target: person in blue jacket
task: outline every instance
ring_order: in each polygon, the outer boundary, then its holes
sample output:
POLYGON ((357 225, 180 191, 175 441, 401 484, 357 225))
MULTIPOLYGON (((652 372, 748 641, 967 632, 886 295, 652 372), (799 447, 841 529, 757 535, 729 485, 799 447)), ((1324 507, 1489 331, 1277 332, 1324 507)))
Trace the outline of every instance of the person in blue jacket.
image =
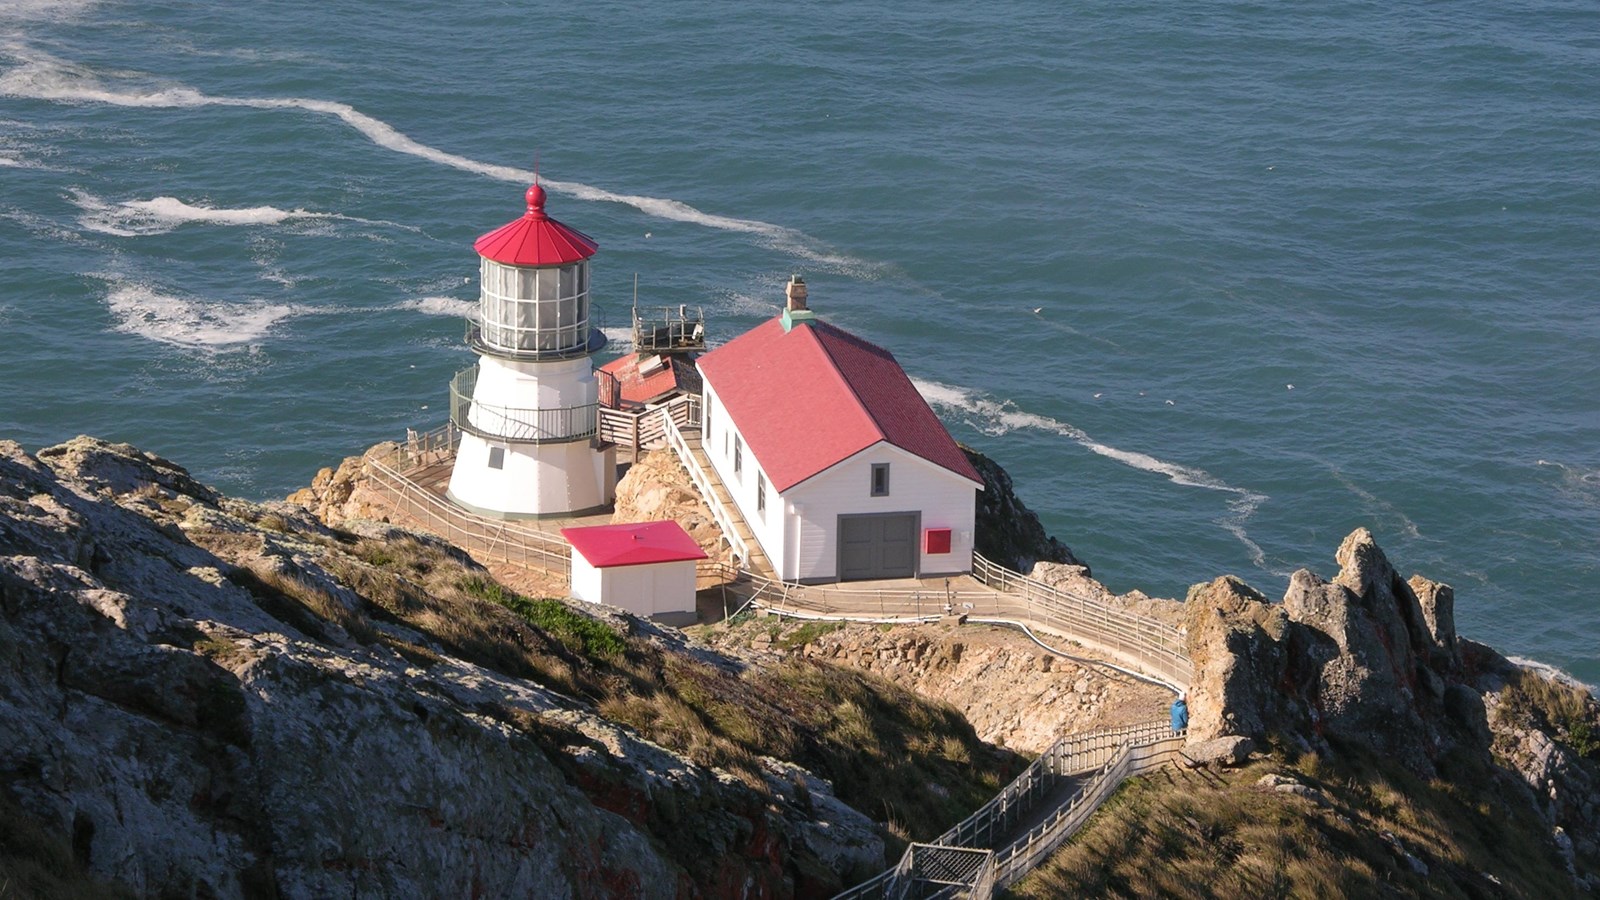
POLYGON ((1189 715, 1186 700, 1186 693, 1180 692, 1170 708, 1171 726, 1174 733, 1181 733, 1187 728, 1189 715))

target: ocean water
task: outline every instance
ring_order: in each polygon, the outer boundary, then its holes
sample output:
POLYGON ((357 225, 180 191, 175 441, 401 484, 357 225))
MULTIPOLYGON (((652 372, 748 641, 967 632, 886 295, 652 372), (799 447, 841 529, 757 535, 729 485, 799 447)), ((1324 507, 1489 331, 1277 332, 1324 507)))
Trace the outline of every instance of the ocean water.
POLYGON ((1338 540, 1364 524, 1401 569, 1454 584, 1462 633, 1600 682, 1600 6, 1577 2, 1332 2, 1304 8, 1245 2, 777 3, 444 4, 414 1, 247 4, 2 0, 0 17, 0 434, 35 449, 83 432, 126 441, 174 457, 220 489, 252 498, 280 496, 370 443, 442 422, 450 374, 470 364, 459 319, 475 300, 474 237, 518 215, 536 160, 555 215, 599 240, 594 288, 614 335, 624 335, 636 274, 641 304, 703 304, 716 341, 776 313, 788 274, 804 273, 818 314, 892 349, 955 433, 1005 464, 1024 498, 1112 587, 1180 597, 1190 584, 1233 572, 1275 597, 1300 566, 1331 575, 1338 540))

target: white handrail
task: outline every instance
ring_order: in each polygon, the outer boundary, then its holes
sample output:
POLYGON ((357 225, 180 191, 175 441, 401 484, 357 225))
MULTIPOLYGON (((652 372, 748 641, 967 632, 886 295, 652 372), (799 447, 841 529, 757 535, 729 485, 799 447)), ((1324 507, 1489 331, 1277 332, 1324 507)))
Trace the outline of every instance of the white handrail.
MULTIPOLYGON (((663 425, 669 446, 674 450, 702 497, 737 559, 747 563, 750 559, 750 549, 738 533, 735 519, 717 497, 709 475, 702 470, 677 423, 667 407, 662 409, 663 425)), ((689 412, 692 418, 695 411, 691 408, 689 412)))

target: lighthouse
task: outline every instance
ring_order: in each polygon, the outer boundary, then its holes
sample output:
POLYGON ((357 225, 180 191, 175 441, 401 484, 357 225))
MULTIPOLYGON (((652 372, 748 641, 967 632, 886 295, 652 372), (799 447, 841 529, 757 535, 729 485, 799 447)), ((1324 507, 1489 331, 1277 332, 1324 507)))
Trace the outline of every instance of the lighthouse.
POLYGON ((589 259, 599 250, 595 240, 545 214, 546 191, 536 183, 526 191, 526 214, 480 237, 473 245, 480 258, 480 298, 477 313, 468 328, 468 343, 479 356, 477 364, 458 373, 451 382, 451 421, 462 433, 446 496, 473 512, 501 518, 532 518, 583 514, 602 510, 615 499, 615 446, 600 442, 597 435, 598 391, 591 356, 605 346, 605 336, 591 324, 589 259))

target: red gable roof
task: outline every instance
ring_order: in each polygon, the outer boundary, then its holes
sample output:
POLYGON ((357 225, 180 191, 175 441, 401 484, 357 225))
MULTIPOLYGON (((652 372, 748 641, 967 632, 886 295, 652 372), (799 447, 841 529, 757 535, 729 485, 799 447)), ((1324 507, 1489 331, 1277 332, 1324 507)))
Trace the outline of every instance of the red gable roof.
POLYGON ((482 236, 474 244, 474 249, 481 255, 501 264, 523 266, 550 266, 570 264, 590 257, 598 251, 598 244, 586 235, 547 216, 544 210, 546 191, 536 183, 526 191, 527 211, 524 216, 482 236))
POLYGON ((698 365, 776 490, 784 491, 882 440, 981 485, 982 479, 889 351, 820 321, 784 332, 781 320, 774 318, 699 358, 698 365))
POLYGON ((560 533, 590 565, 599 568, 706 559, 708 555, 676 521, 658 521, 654 522, 565 528, 560 533))

